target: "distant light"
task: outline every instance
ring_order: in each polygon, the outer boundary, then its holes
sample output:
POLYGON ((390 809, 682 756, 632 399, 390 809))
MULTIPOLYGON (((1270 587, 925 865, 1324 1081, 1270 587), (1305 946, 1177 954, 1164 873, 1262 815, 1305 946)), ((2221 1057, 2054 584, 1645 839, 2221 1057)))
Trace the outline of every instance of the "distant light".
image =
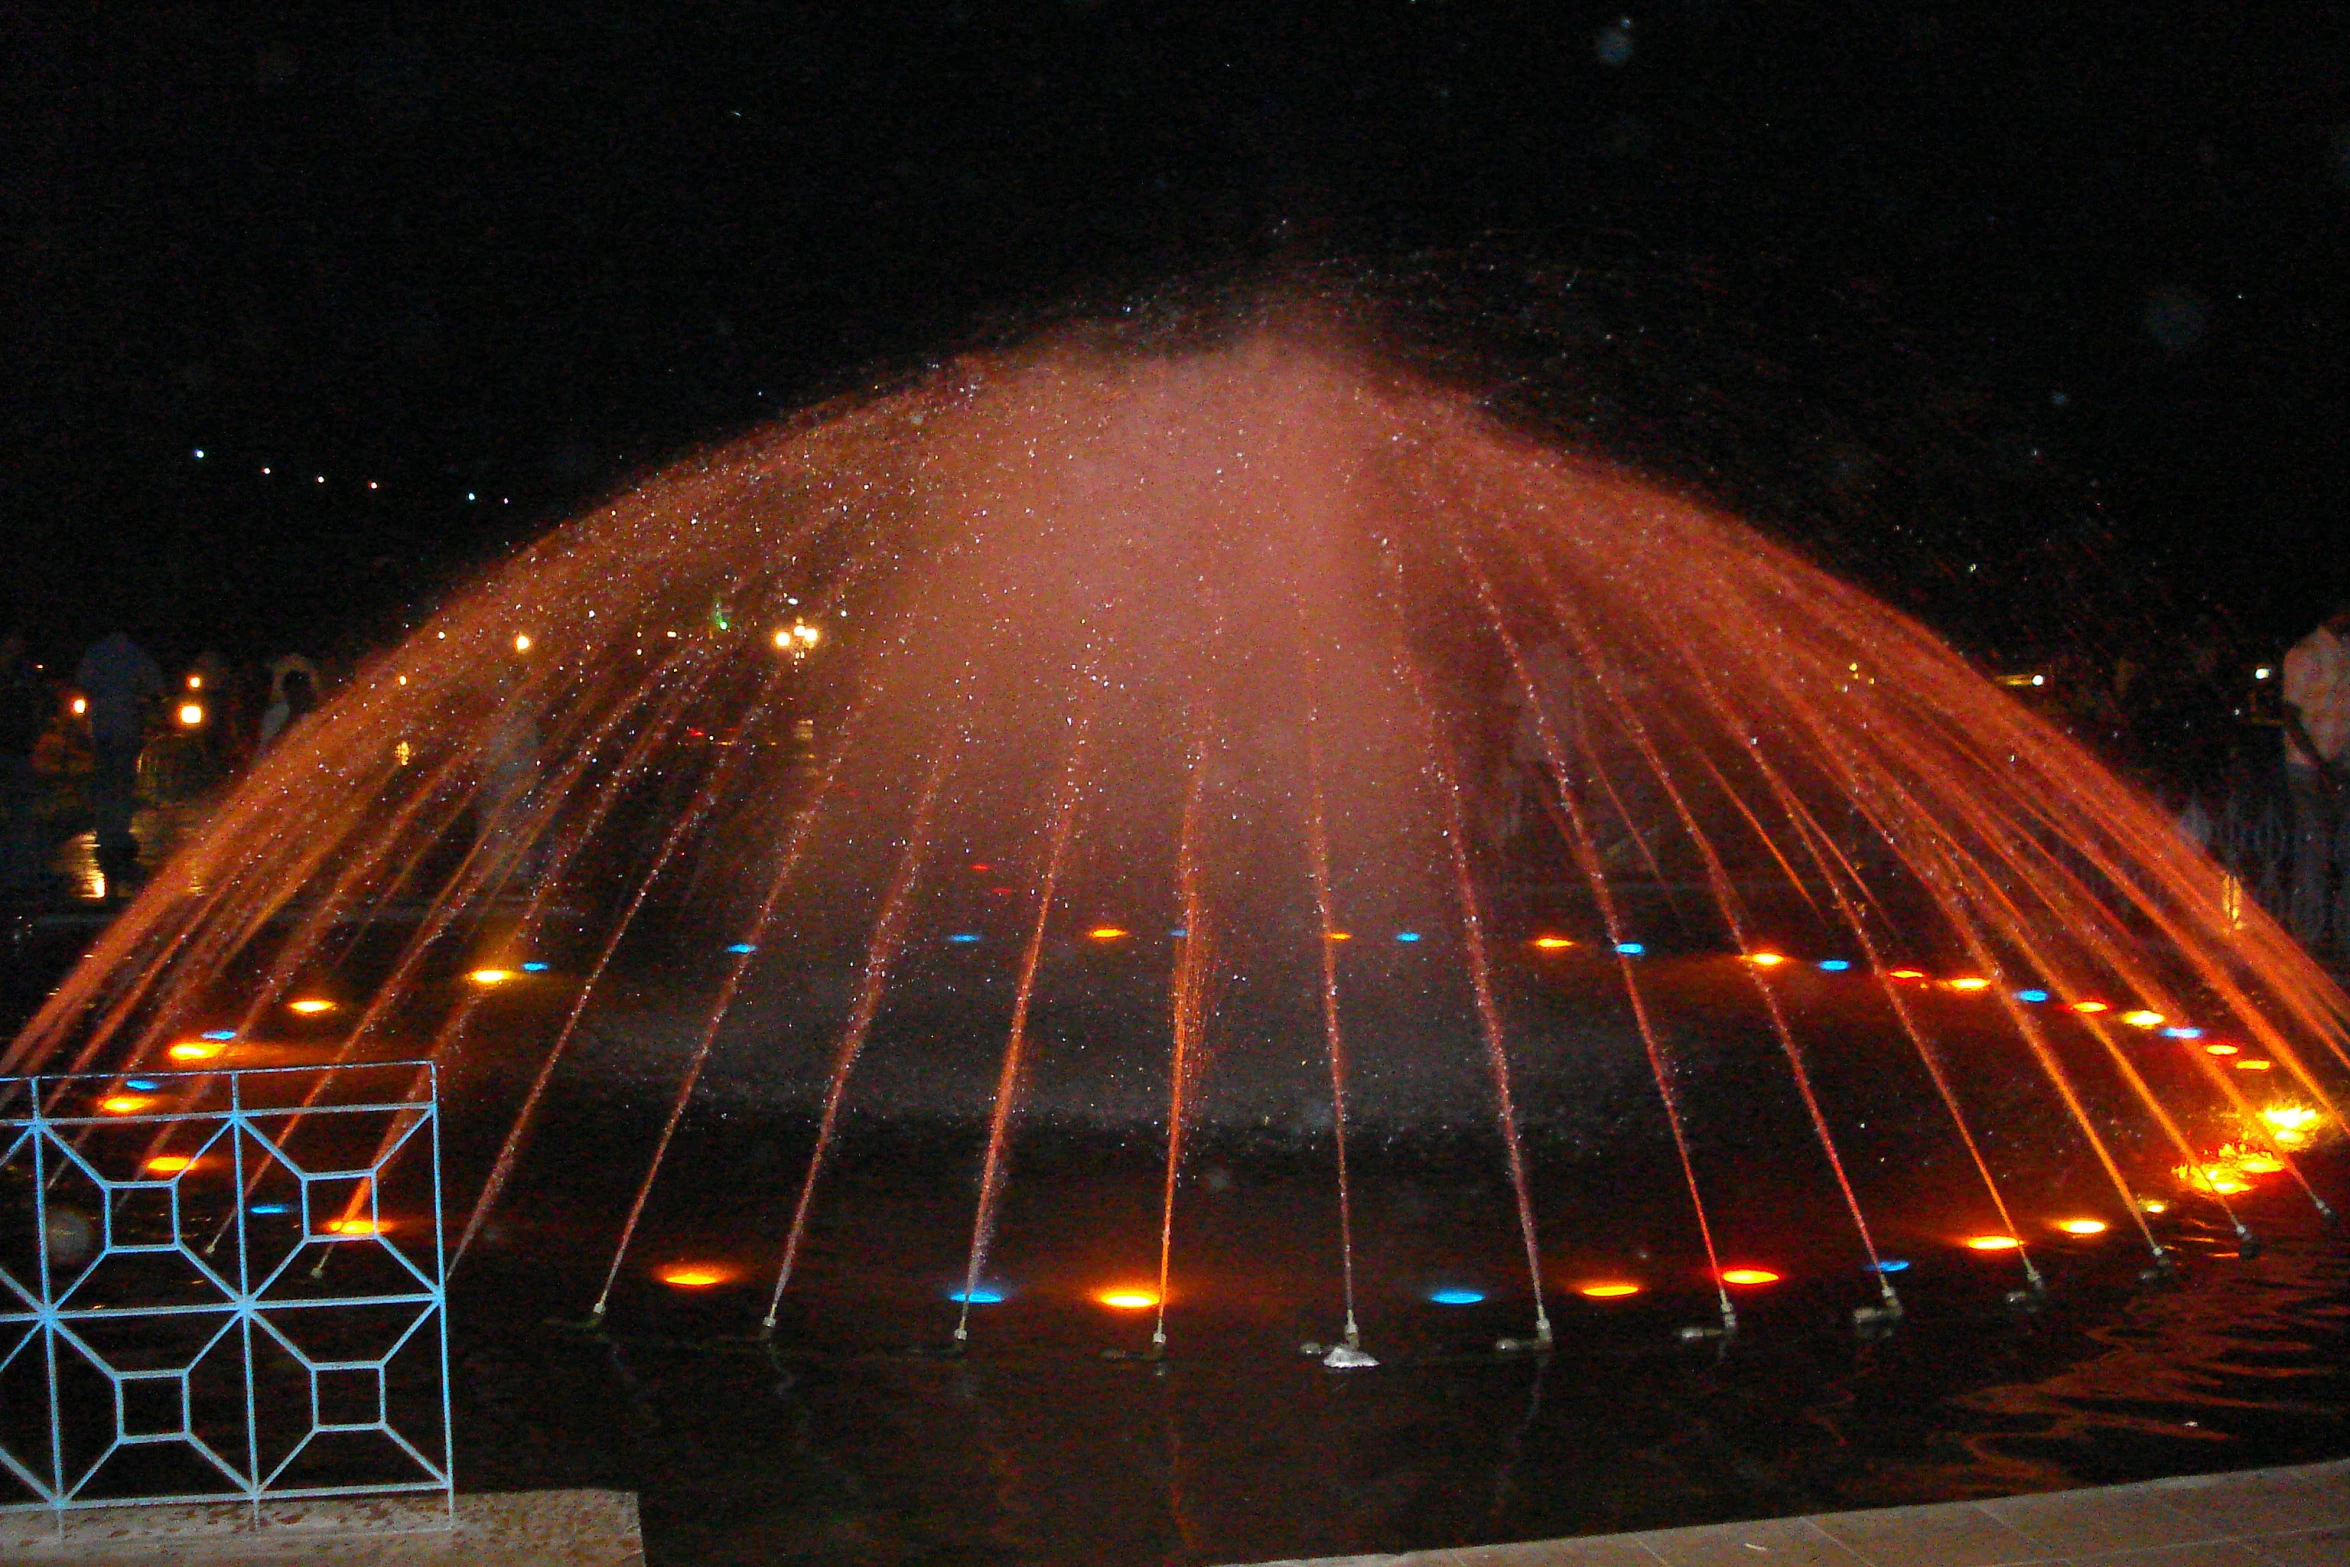
MULTIPOLYGON (((2254 672, 2254 679, 2264 681, 2270 679, 2273 674, 2273 669, 2269 666, 2258 666, 2254 672)), ((199 451, 198 456, 203 455, 199 451)))
POLYGON ((2093 1015, 2110 1010, 2108 1004, 2098 1000, 2081 1000, 2069 1003, 2070 1009, 2077 1013, 2093 1015))
POLYGON ((2265 1072, 2273 1069, 2273 1061, 2257 1058, 2244 1058, 2231 1063, 2236 1070, 2245 1071, 2265 1072))
POLYGON ((779 628, 772 634, 772 642, 774 647, 779 650, 788 650, 795 646, 791 630, 787 628, 779 628))
POLYGON ((1578 1286, 1577 1292, 1584 1297, 1594 1299, 1613 1299, 1629 1297, 1641 1293, 1642 1285, 1632 1282, 1599 1282, 1578 1286))
POLYGON ((2110 1227, 2105 1221, 2087 1218, 2078 1218, 2058 1222, 2055 1227, 2062 1232, 2070 1235, 2086 1237, 2104 1234, 2110 1227))
POLYGON ((1442 1288, 1430 1292, 1428 1299, 1433 1303, 1450 1306, 1474 1305, 1486 1299, 1482 1292, 1461 1288, 1442 1288))
POLYGON ((524 973, 538 973, 547 971, 549 965, 542 961, 530 961, 519 965, 524 973))
POLYGON ((191 1157, 175 1155, 158 1155, 148 1159, 143 1166, 144 1173, 155 1175, 177 1175, 193 1167, 195 1160, 191 1157))
POLYGON ((494 986, 505 983, 515 977, 515 971, 502 968, 482 968, 470 972, 466 977, 474 984, 486 987, 494 986))
POLYGON ((979 934, 975 933, 962 932, 949 935, 947 939, 950 943, 959 944, 970 944, 979 942, 981 938, 979 934))
POLYGON ((1145 1310, 1159 1305, 1160 1299, 1156 1293, 1147 1289, 1120 1287, 1097 1292, 1095 1298, 1099 1303, 1117 1310, 1145 1310))
POLYGON ((322 998, 304 998, 288 1003, 288 1010, 305 1015, 319 1014, 335 1010, 337 1004, 334 1001, 322 998))
POLYGON ((103 1113, 119 1115, 136 1114, 153 1104, 154 1100, 145 1096, 124 1094, 107 1097, 99 1102, 98 1107, 103 1113))
POLYGON ((2035 687, 2045 686, 2046 678, 2043 674, 2034 674, 2031 678, 2031 685, 2035 687))
POLYGON ((1948 981, 1950 989, 1962 992, 1977 992, 1987 989, 1991 983, 1988 979, 1978 976, 1962 976, 1948 981))
POLYGON ((1395 938, 1396 942, 1409 944, 1418 942, 1422 939, 1421 932, 1407 930, 1397 932, 1395 938))
POLYGON ((1183 927, 1175 927, 1170 930, 1169 935, 1174 938, 1186 938, 1188 934, 1187 929, 1183 927))
POLYGON ((999 1304, 1006 1298, 1002 1291, 987 1287, 980 1287, 967 1292, 961 1290, 949 1291, 947 1298, 951 1301, 967 1304, 999 1304))
POLYGON ((1891 969, 1888 973, 1888 978, 1909 981, 1921 980, 1927 977, 1923 971, 1912 968, 1891 969))
POLYGON ((188 702, 178 706, 175 717, 183 728, 193 728, 201 726, 205 718, 205 709, 200 703, 188 702))
POLYGON ((2120 1021, 2128 1025, 2143 1029, 2152 1029, 2160 1027, 2165 1021, 2164 1015, 2154 1011, 2141 1009, 2123 1014, 2120 1021))
POLYGON ((223 1042, 233 1041, 236 1036, 234 1030, 212 1030, 203 1032, 200 1036, 203 1040, 223 1042))
POLYGON ((192 455, 195 460, 204 460, 207 454, 204 448, 198 447, 193 449, 192 455))
POLYGON ((1889 1274, 1907 1271, 1912 1264, 1906 1259, 1888 1258, 1864 1265, 1864 1271, 1870 1271, 1882 1274, 1889 1274))
POLYGON ((378 489, 379 485, 377 481, 369 480, 366 488, 372 491, 378 489))
POLYGON ((2239 1053, 2239 1047, 2223 1042, 2217 1042, 2201 1047, 2208 1054, 2220 1057, 2231 1056, 2239 1053))
POLYGON ((213 1059, 222 1054, 225 1047, 207 1038, 202 1041, 184 1041, 172 1044, 166 1052, 171 1059, 183 1061, 200 1061, 213 1059))
POLYGON ((76 716, 85 716, 88 710, 88 704, 86 698, 78 695, 71 699, 70 710, 76 716))
POLYGON ((655 1276, 659 1281, 674 1287, 694 1289, 711 1287, 727 1282, 733 1275, 731 1270, 710 1264, 694 1263, 674 1263, 655 1269, 655 1276))
POLYGON ((1567 938, 1550 935, 1534 937, 1531 945, 1540 950, 1562 950, 1573 946, 1574 942, 1567 938))
POLYGON ((1614 949, 1618 954, 1628 956, 1639 956, 1644 954, 1646 950, 1644 944, 1637 942, 1619 942, 1614 945, 1614 949))
POLYGON ((1771 1270, 1752 1267, 1741 1267, 1725 1270, 1720 1275, 1721 1281, 1726 1284, 1742 1286, 1757 1286, 1779 1282, 1782 1275, 1771 1270))
POLYGON ((814 647, 821 639, 822 632, 817 627, 801 623, 791 628, 793 637, 804 647, 814 647))
POLYGON ((2167 1026, 2160 1031, 2163 1037, 2190 1040, 2201 1038, 2204 1032, 2201 1028, 2184 1026, 2167 1026))
POLYGON ((1757 967, 1768 968, 1779 966, 1788 961, 1784 956, 1776 952, 1764 951, 1748 955, 1748 960, 1757 967))
POLYGON ((477 500, 477 494, 474 492, 467 492, 464 499, 468 502, 473 502, 477 500))
POLYGON ((263 476, 267 476, 271 475, 273 471, 271 467, 267 466, 263 466, 260 471, 263 476))
POLYGON ((2047 1002, 2050 998, 2050 993, 2043 989, 2033 988, 2016 991, 2016 999, 2021 1002, 2037 1004, 2047 1002))
POLYGON ((1852 965, 1848 960, 1838 959, 1820 960, 1817 966, 1820 970, 1830 972, 1840 972, 1849 970, 1852 965))
POLYGON ((1130 934, 1125 929, 1104 924, 1090 929, 1085 933, 1089 939, 1097 941, 1113 941, 1121 939, 1130 934))
POLYGON ((724 950, 730 954, 741 955, 749 955, 757 950, 756 945, 748 942, 737 942, 728 945, 724 950))
POLYGON ((192 691, 202 690, 203 678, 200 673, 192 673, 187 676, 186 681, 187 688, 192 691))
POLYGON ((528 632, 517 632, 513 638, 513 646, 516 653, 525 654, 529 652, 533 645, 533 639, 528 632))
POLYGON ((256 1216, 278 1216, 291 1212, 290 1205, 282 1203, 263 1203, 253 1205, 249 1211, 256 1216))
POLYGON ((2004 1235, 1978 1235, 1968 1239, 1965 1243, 1968 1248, 1985 1252, 1993 1252, 2019 1249, 2020 1243, 2015 1237, 2004 1235))

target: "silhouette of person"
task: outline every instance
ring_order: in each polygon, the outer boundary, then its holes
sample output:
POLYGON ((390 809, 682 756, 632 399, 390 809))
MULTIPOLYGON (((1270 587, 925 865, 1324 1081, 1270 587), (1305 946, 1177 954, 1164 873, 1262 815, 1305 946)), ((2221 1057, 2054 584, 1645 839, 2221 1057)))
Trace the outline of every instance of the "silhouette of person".
POLYGON ((139 847, 131 829, 137 782, 137 764, 145 741, 149 707, 166 691, 162 674, 154 660, 119 628, 86 651, 77 668, 75 681, 87 703, 87 720, 95 757, 92 798, 98 865, 111 895, 136 876, 139 847))
POLYGON ((316 680, 313 666, 297 655, 281 661, 275 670, 271 701, 260 721, 256 744, 257 752, 268 750, 285 731, 317 706, 316 680))
POLYGON ((2282 684, 2286 774, 2295 824, 2290 923, 2295 935, 2312 950, 2323 945, 2330 935, 2336 946, 2350 947, 2350 886, 2339 886, 2345 855, 2345 827, 2350 824, 2350 598, 2338 603, 2327 619, 2288 651, 2284 659, 2282 684))

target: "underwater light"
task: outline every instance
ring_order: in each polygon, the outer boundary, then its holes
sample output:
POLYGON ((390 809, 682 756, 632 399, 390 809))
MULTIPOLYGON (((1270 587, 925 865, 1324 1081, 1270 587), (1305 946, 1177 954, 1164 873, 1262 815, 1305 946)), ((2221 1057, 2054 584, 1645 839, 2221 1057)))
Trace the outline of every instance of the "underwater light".
POLYGON ((1965 1242, 1967 1248, 1983 1252, 1998 1252, 2019 1249, 2021 1242, 2016 1238, 2008 1235, 1986 1234, 1968 1238, 1965 1242))
POLYGON ((1400 943, 1418 943, 1422 938, 1421 933, 1407 930, 1397 932, 1394 939, 1400 943))
POLYGON ((2075 1218, 2056 1222, 2055 1228, 2069 1235, 2084 1237, 2105 1234, 2110 1227, 2105 1221, 2087 1218, 2075 1218))
POLYGON ((1719 1276, 1722 1283, 1739 1286, 1757 1286, 1780 1282, 1782 1275, 1772 1270, 1753 1267, 1739 1267, 1724 1270, 1719 1276))
POLYGON ((749 955, 757 950, 755 944, 747 942, 738 942, 727 945, 724 949, 727 953, 737 955, 749 955))
POLYGON ((1485 1298, 1483 1292, 1462 1288, 1442 1288, 1430 1292, 1427 1298, 1434 1304, 1453 1306, 1463 1306, 1481 1303, 1485 1298))
POLYGON ((981 1287, 966 1292, 962 1290, 949 1291, 947 1298, 951 1301, 964 1304, 999 1304, 1006 1298, 1002 1291, 987 1287, 981 1287))
POLYGON ((2248 1154, 2238 1157, 2235 1162, 2236 1168, 2242 1173, 2258 1175, 2280 1173, 2288 1167, 2282 1160, 2263 1154, 2248 1154))
POLYGON ((1923 980, 1927 977, 1923 971, 1912 968, 1901 968, 1888 971, 1888 977, 1893 979, 1909 981, 1923 980))
POLYGON ((2275 1106, 2261 1111, 2261 1119, 2272 1128, 2281 1132, 2303 1132, 2313 1127, 2320 1118, 2315 1110, 2299 1106, 2275 1106))
POLYGON ((213 1059, 222 1054, 225 1047, 210 1040, 208 1036, 205 1040, 177 1042, 168 1047, 167 1054, 171 1059, 183 1061, 200 1061, 213 1059))
POLYGON ((1828 959, 1819 961, 1816 966, 1821 970, 1827 972, 1841 972, 1848 971, 1852 966, 1849 960, 1839 959, 1828 959))
POLYGON ((1088 939, 1098 941, 1112 941, 1124 938, 1130 932, 1120 927, 1105 925, 1089 929, 1086 933, 1088 939))
POLYGON ((1991 982, 1981 976, 1961 976, 1947 981, 1950 989, 1962 992, 1977 992, 1987 989, 1991 982))
POLYGON ((516 653, 525 654, 529 652, 534 644, 533 639, 528 633, 517 632, 513 638, 513 646, 516 653))
POLYGON ((1112 1288, 1097 1292, 1095 1299, 1101 1304, 1117 1310, 1145 1310, 1159 1305, 1160 1297, 1149 1289, 1127 1288, 1112 1288))
POLYGON ((487 987, 499 985, 508 981, 515 977, 514 971, 502 968, 484 968, 471 971, 466 977, 474 984, 487 987))
POLYGON ((2204 1032, 2201 1028, 2186 1026, 2169 1026, 2161 1030, 2162 1037, 2190 1040, 2201 1038, 2204 1032))
POLYGON ((323 998, 304 998, 288 1003, 288 1010, 303 1015, 321 1014, 335 1009, 337 1003, 323 998))
POLYGON ((2257 1058, 2243 1058, 2231 1063, 2234 1068, 2241 1071, 2249 1071, 2264 1072, 2272 1069, 2273 1061, 2257 1058))
POLYGON ((2033 988, 2015 992, 2017 1001, 2035 1004, 2048 1002, 2051 993, 2043 989, 2033 988))
POLYGON ((1636 1295, 1642 1292, 1642 1285, 1632 1282, 1601 1282, 1577 1286, 1577 1293, 1589 1299, 1617 1299, 1636 1295))
POLYGON ((1571 939, 1549 935, 1533 937, 1531 944, 1536 948, 1542 950, 1560 950, 1572 947, 1574 943, 1571 939))
POLYGON ((708 1264, 690 1263, 667 1264, 655 1270, 655 1277, 660 1281, 673 1287, 693 1289, 705 1288, 725 1283, 733 1276, 731 1270, 708 1264))
POLYGON ((263 1203, 253 1205, 248 1211, 257 1216, 280 1216, 290 1212, 290 1205, 283 1203, 263 1203))
POLYGON ((213 1030, 204 1032, 198 1037, 208 1041, 226 1042, 233 1041, 236 1037, 233 1030, 213 1030))
POLYGON ((963 932, 951 934, 946 938, 949 943, 956 944, 971 944, 979 942, 982 938, 976 933, 963 932))
POLYGON ((139 1092, 152 1092, 160 1088, 161 1084, 157 1080, 145 1078, 131 1078, 125 1080, 124 1086, 131 1090, 139 1092))
POLYGON ((2069 1003, 2070 1009, 2077 1013, 2093 1015, 2109 1011, 2108 1003, 2095 1000, 2081 1000, 2069 1003))
POLYGON ((107 1097, 99 1102, 98 1109, 107 1114, 124 1115, 134 1114, 147 1108, 155 1101, 151 1098, 139 1095, 122 1094, 107 1097))
POLYGON ((389 1226, 372 1219, 353 1217, 326 1220, 320 1227, 324 1232, 343 1238, 366 1238, 381 1235, 389 1226))
POLYGON ((547 971, 550 966, 544 961, 530 961, 520 965, 522 971, 526 973, 539 973, 547 971))
POLYGON ((1907 1259, 1887 1258, 1871 1263, 1863 1264, 1864 1271, 1871 1271, 1882 1275, 1907 1271, 1912 1265, 1907 1259))
POLYGON ((2120 1020, 2127 1025, 2143 1029, 2152 1029, 2160 1027, 2166 1020, 2163 1014, 2151 1010, 2141 1009, 2123 1014, 2120 1020))
POLYGON ((1352 932, 1333 930, 1325 933, 1325 938, 1330 941, 1344 942, 1352 939, 1352 932))
POLYGON ((2168 1212, 2170 1205, 2166 1200, 2155 1198, 2149 1198, 2141 1201, 2138 1205, 2141 1211, 2149 1215, 2158 1216, 2168 1212))
POLYGON ((1637 942, 1620 942, 1615 944, 1614 949, 1618 954, 1628 956, 1637 956, 1644 955, 1646 950, 1644 944, 1637 942))
POLYGON ((1747 960, 1757 967, 1768 968, 1779 966, 1788 961, 1784 956, 1775 952, 1764 951, 1749 954, 1747 960))
POLYGON ((2221 1042, 2206 1045, 2202 1047, 2205 1053, 2220 1057, 2232 1056, 2239 1053, 2239 1047, 2232 1044, 2221 1042))
POLYGON ((185 1172, 194 1166, 195 1160, 191 1157, 175 1155, 158 1155, 148 1159, 143 1166, 144 1172, 154 1175, 175 1175, 185 1172))

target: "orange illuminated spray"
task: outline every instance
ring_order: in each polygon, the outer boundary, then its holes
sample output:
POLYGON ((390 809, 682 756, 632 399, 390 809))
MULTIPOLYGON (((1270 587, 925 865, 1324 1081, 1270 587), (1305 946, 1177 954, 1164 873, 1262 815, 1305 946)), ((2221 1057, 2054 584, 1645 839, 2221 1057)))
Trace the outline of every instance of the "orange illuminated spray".
POLYGON ((911 893, 926 854, 940 787, 967 732, 960 725, 935 754, 905 833, 905 844, 869 939, 851 1012, 839 1040, 811 1154, 787 1235, 775 1285, 761 1326, 771 1333, 803 1244, 814 1197, 837 1126, 847 1086, 877 1014, 893 962, 902 944, 911 893))
POLYGON ((1342 1262, 1342 1294, 1345 1344, 1355 1349, 1361 1346, 1356 1316, 1350 1180, 1347 1160, 1345 1055, 1339 1015, 1337 964, 1338 937, 1333 913, 1319 727, 1318 668, 1304 625, 1302 602, 1299 606, 1300 646, 1306 674, 1305 745, 1308 779, 1306 822, 1310 870, 1320 930, 1320 1003, 1331 1088, 1342 1262))
POLYGON ((1080 687, 1090 695, 1075 726, 1051 816, 1047 854, 1038 887, 1035 914, 1021 960, 1005 1052, 997 1081, 959 1316, 953 1337, 966 1342, 972 1301, 993 1235, 1005 1172, 1004 1157, 1018 1092, 1027 1039, 1027 1022, 1045 935, 1055 900, 1059 876, 1073 832, 1081 797, 1095 681, 1086 677, 1080 687))
POLYGON ((1176 875, 1185 935, 1178 940, 1170 988, 1171 1055, 1167 1145, 1164 1174, 1153 1347, 1164 1348, 1166 1307, 1171 1271, 1172 1221, 1191 1077, 1198 1069, 1211 983, 1212 949, 1199 862, 1199 840, 1203 810, 1206 739, 1203 726, 1192 742, 1179 833, 1176 875))

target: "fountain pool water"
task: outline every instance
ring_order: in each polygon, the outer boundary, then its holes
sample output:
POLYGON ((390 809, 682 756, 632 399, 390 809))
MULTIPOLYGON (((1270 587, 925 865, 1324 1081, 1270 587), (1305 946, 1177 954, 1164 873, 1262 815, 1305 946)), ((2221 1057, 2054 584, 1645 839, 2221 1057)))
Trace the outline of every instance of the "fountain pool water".
MULTIPOLYGON (((2141 798, 1914 624, 1748 528, 1610 464, 1518 434, 1333 328, 1289 320, 1162 352, 1082 327, 804 415, 656 476, 526 549, 381 659, 257 771, 61 984, 15 1040, 10 1068, 121 1072, 430 1055, 452 1100, 453 1255, 486 1323, 570 1317, 614 1335, 743 1335, 802 1398, 808 1357, 918 1340, 1017 1370, 1057 1347, 1110 1348, 1142 1374, 1363 1378, 1348 1430, 1383 1430, 1379 1388, 1500 1379, 1530 1405, 1470 1467, 1497 1475, 1489 1511, 1432 1508, 1457 1533, 1560 1521, 1512 1490, 1544 1468, 1552 1353, 1601 1354, 1638 1408, 1705 1355, 1770 1354, 1782 1409, 1867 1380, 1821 1367, 1817 1327, 1964 1352, 1908 1366, 1906 1388, 1985 1387, 1983 1313, 2044 1304, 2051 1281, 2111 1305, 2129 1282, 2234 1266, 2290 1269, 2306 1310, 2339 1296, 2331 1218, 2350 1003, 2141 798)), ((2021 1376, 2079 1362, 2039 1343, 1993 1356, 2021 1376)), ((1170 1495, 1189 1484, 1172 1413, 1157 1457, 1170 1495)), ((1180 1524, 1183 1541, 1292 1538, 1180 1524)), ((1053 1450, 1090 1451, 1072 1408, 1053 1450)), ((1390 1497, 1362 1514, 1409 1538, 1390 1497)))

